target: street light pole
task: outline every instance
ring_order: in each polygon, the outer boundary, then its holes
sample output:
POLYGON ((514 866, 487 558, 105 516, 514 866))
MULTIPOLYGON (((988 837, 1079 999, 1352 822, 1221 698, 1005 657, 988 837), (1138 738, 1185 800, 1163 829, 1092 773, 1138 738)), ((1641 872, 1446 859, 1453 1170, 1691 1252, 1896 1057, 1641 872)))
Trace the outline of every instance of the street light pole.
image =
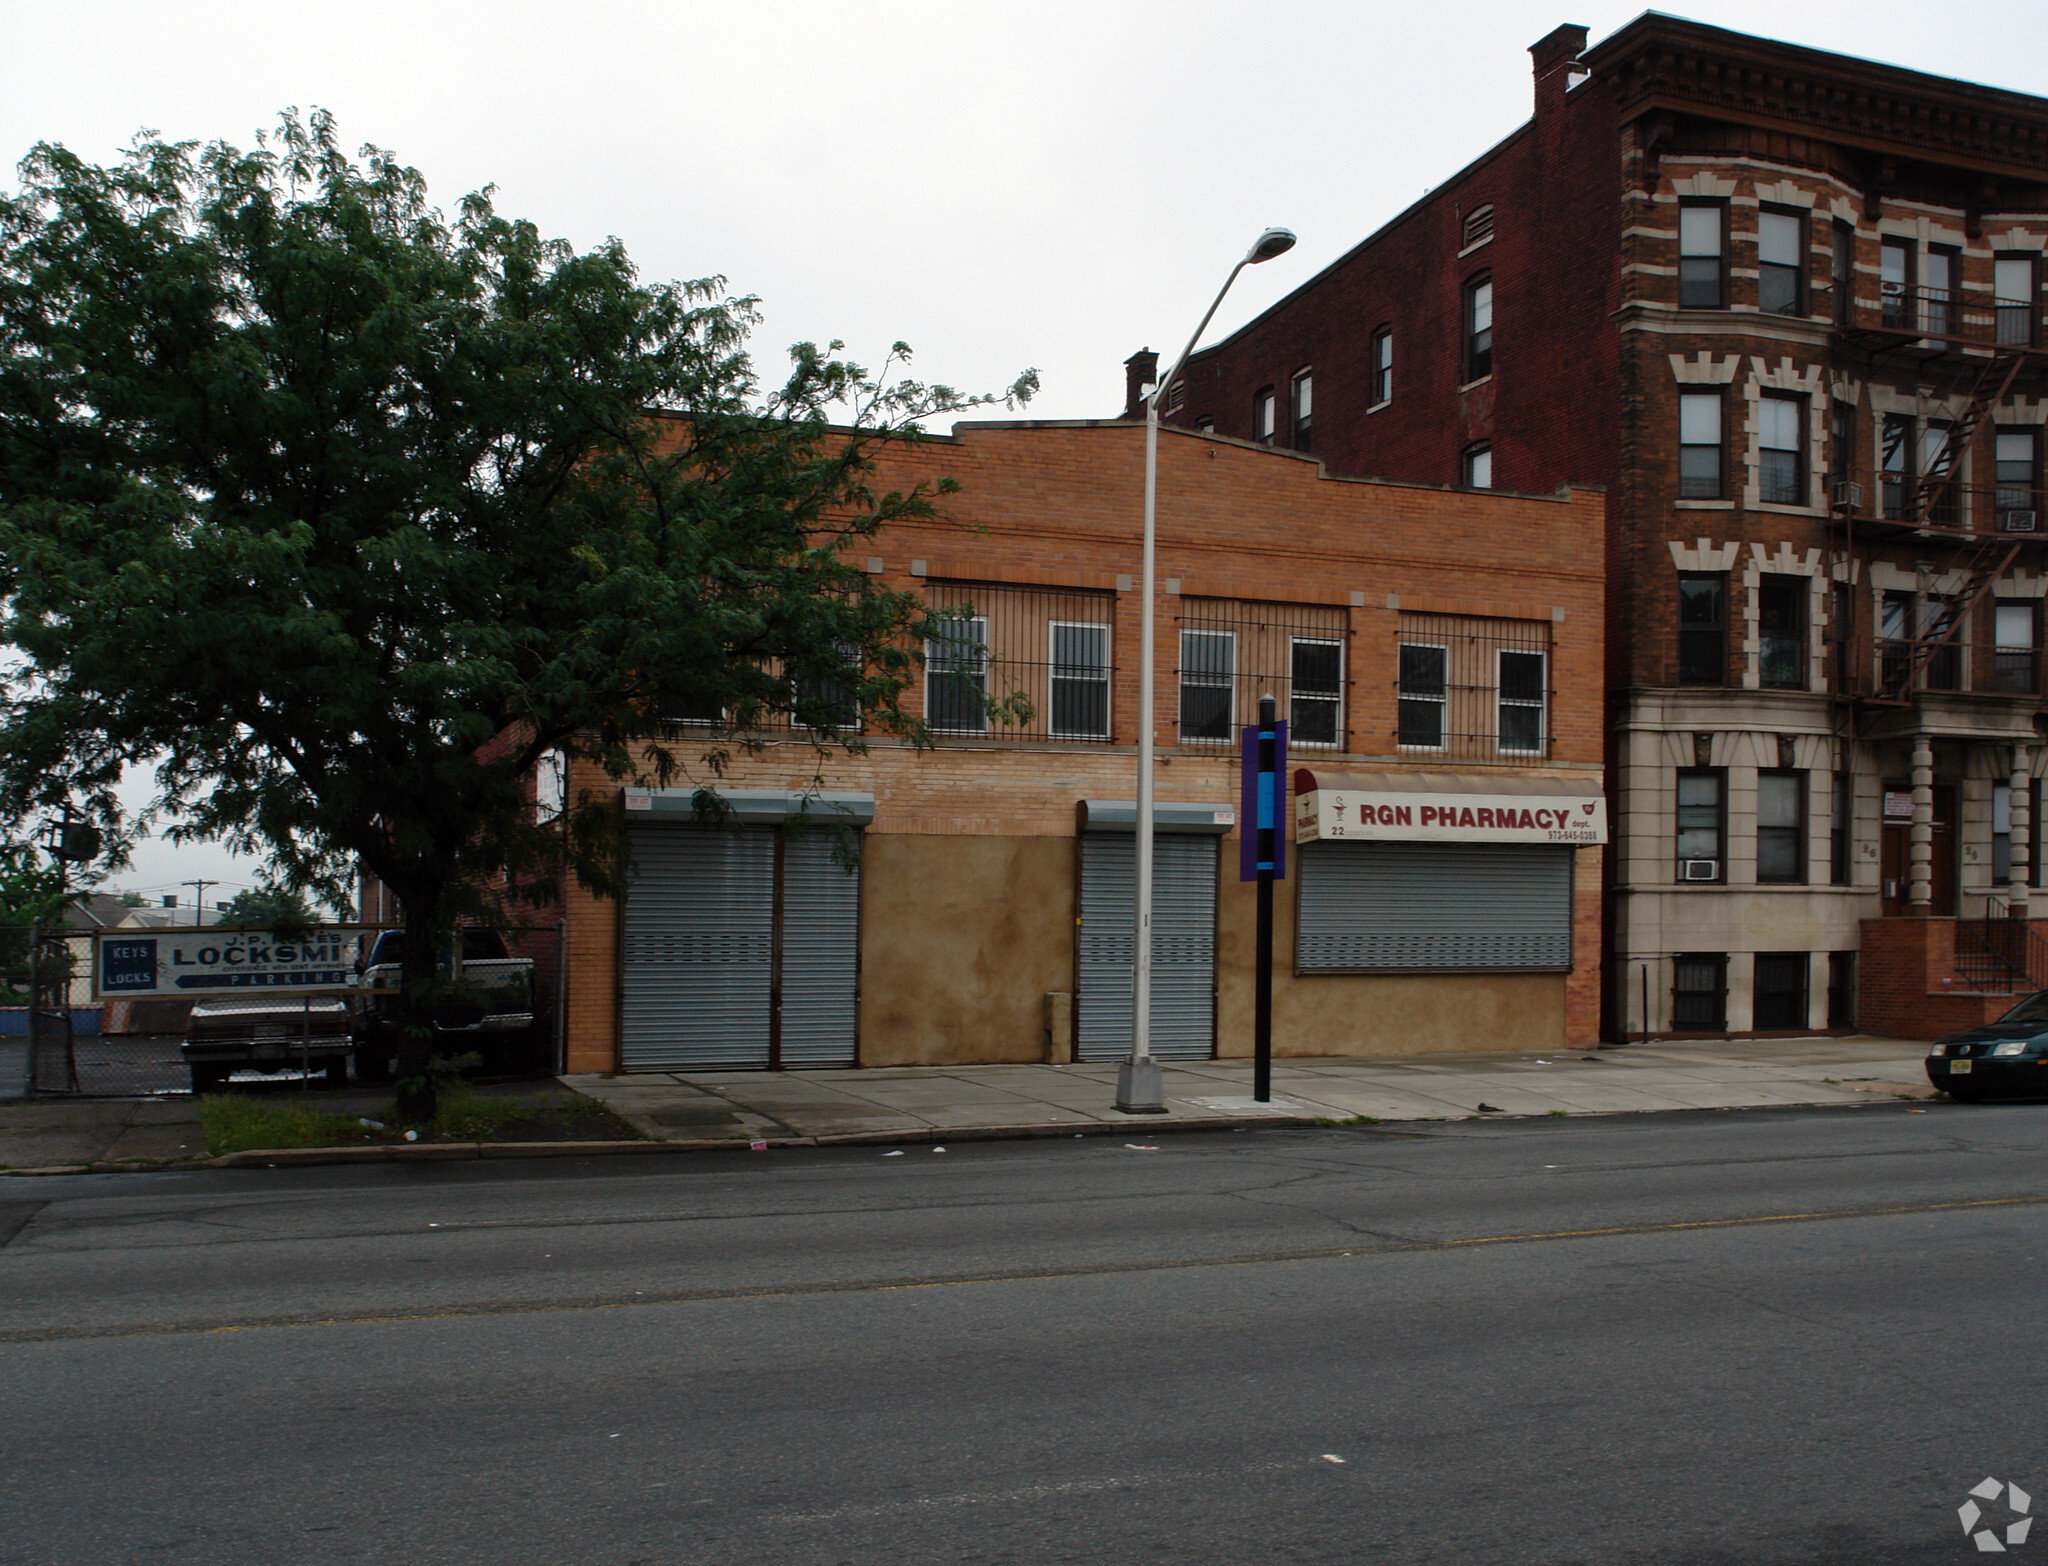
POLYGON ((1155 602, 1157 455, 1160 403, 1243 267, 1273 259, 1294 247, 1296 235, 1283 228, 1268 228, 1235 266, 1166 376, 1159 380, 1146 400, 1146 429, 1136 821, 1136 892, 1133 1043, 1130 1057, 1120 1065, 1116 1104, 1125 1113, 1164 1113, 1165 1107, 1161 1072, 1150 1051, 1154 823, 1153 818, 1155 723, 1155 602))

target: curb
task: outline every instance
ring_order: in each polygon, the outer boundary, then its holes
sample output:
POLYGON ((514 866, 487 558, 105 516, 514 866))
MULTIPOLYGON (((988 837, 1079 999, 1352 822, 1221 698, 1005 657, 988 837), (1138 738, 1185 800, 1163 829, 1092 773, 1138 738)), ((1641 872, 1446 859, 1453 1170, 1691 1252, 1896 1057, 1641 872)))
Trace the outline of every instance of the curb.
POLYGON ((956 1143, 1278 1128, 1297 1129, 1324 1125, 1324 1118, 1296 1115, 1257 1115, 1159 1120, 1134 1116, 1130 1122, 1045 1122, 973 1127, 917 1127, 891 1132, 869 1131, 749 1139, 741 1137, 639 1141, 594 1141, 416 1144, 245 1150, 208 1159, 156 1164, 100 1162, 0 1171, 12 1176, 45 1176, 96 1173, 136 1173, 169 1170, 302 1167, 364 1164, 651 1155, 749 1151, 803 1148, 956 1143))
MULTIPOLYGON (((1050 1139, 1266 1129, 1394 1129, 1414 1122, 1350 1122, 1306 1115, 1252 1115, 1162 1119, 1137 1115, 1124 1122, 1040 1122, 990 1126, 930 1127, 758 1138, 733 1137, 666 1140, 408 1144, 247 1150, 206 1159, 159 1163, 105 1162, 0 1170, 0 1176, 43 1176, 206 1169, 303 1167, 358 1164, 598 1157, 1050 1139)), ((1715 1108, 1855 1108, 1865 1104, 1904 1101, 1880 1091, 1862 1099, 1765 1106, 1717 1106, 1692 1110, 1629 1110, 1585 1112, 1572 1118, 1675 1113, 1706 1113, 1715 1108)), ((1531 1113, 1498 1113, 1482 1118, 1501 1121, 1541 1118, 1531 1113)))

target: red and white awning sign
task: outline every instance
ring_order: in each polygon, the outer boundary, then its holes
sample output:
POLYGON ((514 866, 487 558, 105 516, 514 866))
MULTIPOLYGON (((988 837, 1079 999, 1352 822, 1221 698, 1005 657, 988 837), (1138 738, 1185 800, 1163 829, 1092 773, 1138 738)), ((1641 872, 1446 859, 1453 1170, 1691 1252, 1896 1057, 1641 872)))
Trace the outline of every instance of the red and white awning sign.
POLYGON ((1295 841, 1386 840, 1601 845, 1607 842, 1607 807, 1596 780, 1429 773, 1337 773, 1299 769, 1295 775, 1295 841))

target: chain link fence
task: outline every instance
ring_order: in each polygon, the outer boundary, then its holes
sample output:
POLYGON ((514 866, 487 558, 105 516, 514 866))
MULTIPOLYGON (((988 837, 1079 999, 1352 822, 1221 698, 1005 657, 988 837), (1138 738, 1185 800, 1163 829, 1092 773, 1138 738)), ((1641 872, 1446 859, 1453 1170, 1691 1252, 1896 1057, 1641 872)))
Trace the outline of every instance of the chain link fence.
MULTIPOLYGON (((351 932, 359 983, 346 990, 234 989, 179 998, 93 999, 93 939, 72 933, 0 927, 0 976, 7 992, 0 1008, 0 1100, 41 1096, 130 1097, 218 1091, 241 1082, 340 1086, 352 1079, 388 1082, 397 1040, 396 954, 389 930, 351 932)), ((486 940, 469 931, 450 995, 436 1010, 436 1054, 464 1061, 466 1070, 485 1078, 543 1075, 560 1070, 563 931, 557 923, 509 928, 486 940)), ((101 940, 149 933, 105 932, 101 940)))

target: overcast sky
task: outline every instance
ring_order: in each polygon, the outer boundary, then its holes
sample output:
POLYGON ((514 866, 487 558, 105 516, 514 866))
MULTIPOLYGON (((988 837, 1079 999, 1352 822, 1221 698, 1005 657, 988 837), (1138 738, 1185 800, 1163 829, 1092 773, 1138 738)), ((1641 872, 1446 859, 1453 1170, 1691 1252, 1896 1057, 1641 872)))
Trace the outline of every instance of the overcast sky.
MULTIPOLYGON (((617 0, 607 6, 371 0, 344 7, 186 0, 145 4, 0 0, 0 152, 9 168, 38 140, 55 140, 96 161, 110 160, 137 130, 244 145, 285 106, 331 109, 348 145, 375 141, 423 170, 442 203, 493 182, 501 209, 584 247, 616 234, 649 278, 724 276, 765 303, 756 358, 773 375, 789 342, 838 338, 869 364, 899 338, 914 346, 918 375, 969 389, 998 389, 1028 365, 1041 371, 1040 417, 1112 416, 1122 405, 1122 360, 1140 346, 1177 347, 1249 240, 1270 223, 1299 233, 1295 252, 1243 275, 1211 335, 1241 324, 1527 119, 1531 100, 1527 46, 1566 20, 1587 25, 1596 43, 1643 9, 1628 3, 1172 0, 982 3, 617 0)), ((1664 8, 1717 25, 2048 96, 2048 11, 2039 0, 1808 0, 1797 6, 1736 0, 1664 8)), ((256 879, 218 851, 148 846, 120 885, 167 889, 195 875, 256 879)))

